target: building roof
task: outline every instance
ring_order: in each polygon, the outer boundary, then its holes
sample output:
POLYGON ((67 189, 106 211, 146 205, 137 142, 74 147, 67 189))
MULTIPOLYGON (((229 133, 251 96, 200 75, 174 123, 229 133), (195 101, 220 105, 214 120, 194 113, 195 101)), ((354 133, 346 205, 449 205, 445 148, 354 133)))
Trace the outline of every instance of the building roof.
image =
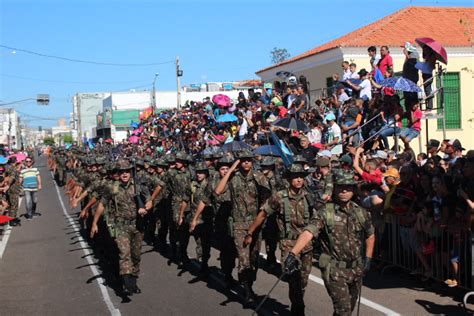
POLYGON ((402 44, 406 41, 414 41, 415 38, 422 37, 431 37, 435 39, 444 46, 471 46, 474 38, 473 30, 474 20, 474 8, 468 7, 443 7, 409 6, 394 13, 342 36, 282 62, 257 71, 257 74, 270 69, 302 59, 334 48, 343 47, 368 47, 372 45, 377 46, 385 45, 390 46, 398 46, 402 44))

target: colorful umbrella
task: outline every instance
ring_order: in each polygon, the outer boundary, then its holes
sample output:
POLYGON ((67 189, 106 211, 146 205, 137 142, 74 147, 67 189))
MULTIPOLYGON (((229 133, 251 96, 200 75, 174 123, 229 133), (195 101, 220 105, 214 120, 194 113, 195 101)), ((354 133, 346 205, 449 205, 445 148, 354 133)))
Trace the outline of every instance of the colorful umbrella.
POLYGON ((305 131, 303 132, 309 131, 309 129, 307 125, 301 120, 293 118, 283 118, 276 121, 271 125, 276 126, 292 130, 305 131))
POLYGON ((445 49, 440 43, 433 39, 428 37, 423 37, 421 38, 416 38, 415 40, 422 48, 426 46, 430 48, 437 55, 437 59, 447 65, 448 61, 447 53, 445 49))
POLYGON ((226 113, 227 114, 220 115, 216 121, 219 123, 230 122, 237 121, 238 119, 234 114, 226 113))
POLYGON ((227 107, 231 106, 231 100, 227 95, 221 94, 217 94, 213 96, 212 101, 219 106, 223 107, 227 107))
POLYGON ((280 157, 281 155, 281 151, 278 146, 274 145, 263 145, 252 151, 257 155, 263 155, 280 157))
POLYGON ((7 163, 9 159, 8 158, 4 156, 0 156, 0 164, 5 164, 7 163))
POLYGON ((15 218, 4 215, 0 215, 0 224, 3 224, 8 222, 12 220, 15 220, 13 219, 15 218))
POLYGON ((421 92, 421 88, 415 83, 410 80, 403 77, 389 77, 391 78, 384 79, 380 84, 381 86, 386 87, 393 88, 394 90, 406 92, 421 92))
POLYGON ((27 155, 28 154, 22 153, 21 152, 19 153, 13 154, 7 157, 9 158, 16 157, 17 162, 21 162, 26 159, 27 155))
POLYGON ((113 139, 111 138, 107 138, 105 141, 105 143, 113 143, 113 139))
POLYGON ((139 141, 139 137, 137 136, 130 136, 128 140, 129 140, 130 143, 137 144, 139 141))

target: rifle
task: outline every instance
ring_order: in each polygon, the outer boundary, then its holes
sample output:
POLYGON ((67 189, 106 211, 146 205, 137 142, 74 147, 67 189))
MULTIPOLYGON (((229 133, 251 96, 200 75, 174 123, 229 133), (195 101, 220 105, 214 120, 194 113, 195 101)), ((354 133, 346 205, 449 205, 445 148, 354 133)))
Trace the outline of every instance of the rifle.
MULTIPOLYGON (((136 164, 136 160, 133 156, 131 160, 132 164, 132 176, 134 192, 134 198, 137 209, 137 211, 141 208, 145 208, 144 202, 141 198, 140 193, 139 186, 137 186, 137 177, 136 164)), ((144 217, 138 214, 137 215, 136 223, 138 231, 144 232, 145 230, 145 221, 144 217)))

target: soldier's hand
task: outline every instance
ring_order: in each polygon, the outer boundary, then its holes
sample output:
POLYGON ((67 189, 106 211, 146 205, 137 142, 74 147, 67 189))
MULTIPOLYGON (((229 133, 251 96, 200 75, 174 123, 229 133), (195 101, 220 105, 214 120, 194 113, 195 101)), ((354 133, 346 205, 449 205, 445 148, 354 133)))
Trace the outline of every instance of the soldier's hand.
POLYGON ((297 271, 299 263, 297 258, 295 254, 294 253, 290 251, 288 255, 285 260, 284 265, 284 273, 290 275, 297 271))
POLYGON ((88 216, 88 210, 85 209, 81 211, 79 217, 83 219, 86 219, 88 216))
POLYGON ((178 226, 181 226, 183 222, 183 218, 181 215, 178 220, 178 224, 177 222, 178 226))
POLYGON ((195 228, 197 225, 197 221, 194 219, 193 219, 190 225, 189 232, 192 233, 195 229, 195 228))
POLYGON ((253 239, 251 234, 247 234, 244 239, 243 244, 244 248, 252 243, 253 239))
POLYGON ((77 200, 73 199, 75 200, 72 200, 71 205, 72 208, 76 208, 78 204, 77 200))
POLYGON ((150 210, 152 208, 153 204, 151 200, 149 201, 147 201, 145 205, 145 208, 146 210, 150 210))
POLYGON ((364 260, 364 268, 363 266, 364 273, 368 273, 370 269, 371 263, 371 259, 373 258, 367 257, 364 260))
POLYGON ((141 208, 138 210, 138 214, 142 216, 142 217, 146 215, 147 213, 146 209, 145 208, 141 208))
POLYGON ((91 228, 90 237, 91 238, 93 238, 95 234, 99 233, 98 232, 98 228, 97 224, 95 224, 93 223, 91 228))
POLYGON ((236 170, 236 169, 240 163, 241 162, 240 159, 237 159, 233 164, 230 169, 229 171, 232 172, 235 170, 236 170))

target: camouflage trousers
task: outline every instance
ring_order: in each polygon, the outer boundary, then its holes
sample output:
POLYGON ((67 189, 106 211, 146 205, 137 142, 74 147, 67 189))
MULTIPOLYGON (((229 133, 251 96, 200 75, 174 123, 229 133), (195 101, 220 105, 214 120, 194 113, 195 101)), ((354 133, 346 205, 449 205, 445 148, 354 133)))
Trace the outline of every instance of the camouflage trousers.
POLYGON ((9 216, 15 218, 17 217, 17 216, 19 205, 19 193, 11 193, 9 194, 8 195, 9 212, 9 216))
POLYGON ((143 233, 137 230, 136 225, 122 225, 119 227, 117 227, 117 231, 115 241, 117 245, 119 252, 119 265, 120 275, 130 274, 138 277, 141 258, 141 246, 143 239, 143 233))
POLYGON ((58 184, 58 185, 62 186, 64 184, 65 178, 65 172, 63 168, 57 168, 56 173, 58 184))
POLYGON ((361 268, 349 269, 334 267, 331 266, 321 271, 326 289, 333 302, 334 315, 351 315, 357 303, 362 280, 363 272, 361 268))
POLYGON ((261 238, 255 234, 254 239, 250 245, 244 247, 243 243, 246 235, 247 235, 247 229, 234 229, 234 244, 237 251, 238 261, 238 278, 240 282, 247 281, 252 283, 256 280, 256 276, 258 268, 258 262, 261 242, 261 238))
MULTIPOLYGON (((293 308, 298 307, 304 307, 304 296, 306 287, 308 283, 309 276, 311 272, 312 264, 312 259, 313 253, 311 248, 306 248, 299 254, 298 258, 300 262, 299 271, 296 272, 288 278, 289 288, 289 298, 293 308)), ((288 254, 295 244, 296 240, 285 239, 280 241, 281 258, 281 262, 284 262, 288 254)))

